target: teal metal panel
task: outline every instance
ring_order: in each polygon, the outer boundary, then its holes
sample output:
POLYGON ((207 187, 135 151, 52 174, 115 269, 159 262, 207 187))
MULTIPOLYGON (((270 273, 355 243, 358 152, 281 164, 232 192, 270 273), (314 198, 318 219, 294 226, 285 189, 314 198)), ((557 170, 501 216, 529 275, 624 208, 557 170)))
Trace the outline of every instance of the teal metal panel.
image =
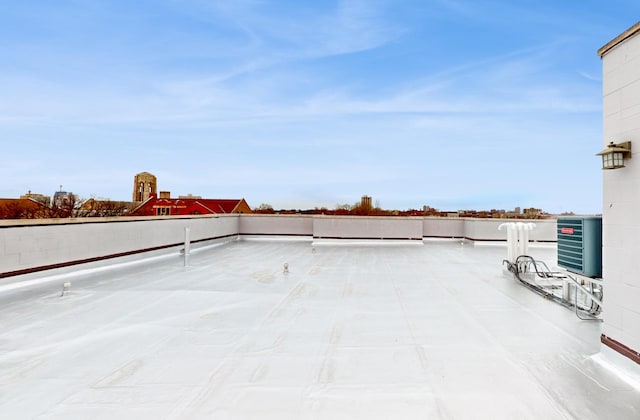
POLYGON ((559 217, 557 223, 557 239, 558 237, 557 253, 558 265, 570 271, 590 277, 602 277, 602 218, 599 216, 591 216, 589 217, 559 217))

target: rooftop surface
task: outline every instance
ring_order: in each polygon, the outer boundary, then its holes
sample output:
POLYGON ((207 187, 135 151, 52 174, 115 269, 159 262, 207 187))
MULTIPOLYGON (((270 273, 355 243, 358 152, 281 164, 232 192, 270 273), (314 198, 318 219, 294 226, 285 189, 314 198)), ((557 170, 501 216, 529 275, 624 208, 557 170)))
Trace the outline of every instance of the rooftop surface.
MULTIPOLYGON (((29 286, 0 292, 0 418, 91 419, 431 419, 640 419, 640 392, 601 365, 595 356, 600 350, 601 323, 578 320, 574 313, 527 290, 503 274, 504 246, 479 246, 458 241, 405 245, 341 245, 275 241, 238 241, 192 253, 189 268, 176 255, 108 269, 79 272, 29 286), (61 297, 62 282, 71 282, 70 292, 61 297)), ((531 248, 535 258, 555 264, 555 247, 531 248)))

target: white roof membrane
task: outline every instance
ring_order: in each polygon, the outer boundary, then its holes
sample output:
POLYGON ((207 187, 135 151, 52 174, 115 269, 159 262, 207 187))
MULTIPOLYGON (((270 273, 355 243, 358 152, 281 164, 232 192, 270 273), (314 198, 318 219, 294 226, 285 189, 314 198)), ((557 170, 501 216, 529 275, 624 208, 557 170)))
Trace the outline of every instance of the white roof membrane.
MULTIPOLYGON (((573 312, 535 295, 504 274, 501 262, 507 250, 499 246, 476 247, 459 241, 426 243, 422 246, 313 245, 304 242, 240 241, 191 254, 189 268, 176 256, 112 270, 89 271, 85 274, 3 291, 0 296, 0 418, 87 419, 139 418, 201 419, 517 419, 640 419, 640 392, 592 359, 600 351, 601 324, 577 320, 573 312), (64 280, 71 282, 70 292, 60 297, 64 280)), ((555 264, 555 249, 549 247, 530 250, 535 257, 555 264)))

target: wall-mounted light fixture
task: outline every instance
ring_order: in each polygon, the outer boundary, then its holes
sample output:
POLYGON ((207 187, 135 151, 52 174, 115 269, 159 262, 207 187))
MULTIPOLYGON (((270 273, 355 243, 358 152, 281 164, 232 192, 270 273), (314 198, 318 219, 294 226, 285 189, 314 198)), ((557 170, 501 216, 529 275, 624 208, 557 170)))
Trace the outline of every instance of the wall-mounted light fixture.
POLYGON ((596 155, 602 156, 602 169, 615 169, 624 167, 624 159, 626 158, 631 159, 631 142, 622 142, 624 143, 615 144, 612 142, 602 151, 596 155))

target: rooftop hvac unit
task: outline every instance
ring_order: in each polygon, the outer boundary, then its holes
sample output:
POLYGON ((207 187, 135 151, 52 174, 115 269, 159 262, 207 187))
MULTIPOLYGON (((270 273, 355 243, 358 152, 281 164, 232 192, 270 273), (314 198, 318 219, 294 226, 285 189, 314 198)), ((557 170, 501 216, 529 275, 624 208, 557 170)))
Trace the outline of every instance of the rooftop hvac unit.
POLYGON ((566 269, 569 271, 589 277, 600 278, 602 275, 602 219, 599 215, 590 217, 560 217, 557 221, 557 254, 558 266, 566 269))

